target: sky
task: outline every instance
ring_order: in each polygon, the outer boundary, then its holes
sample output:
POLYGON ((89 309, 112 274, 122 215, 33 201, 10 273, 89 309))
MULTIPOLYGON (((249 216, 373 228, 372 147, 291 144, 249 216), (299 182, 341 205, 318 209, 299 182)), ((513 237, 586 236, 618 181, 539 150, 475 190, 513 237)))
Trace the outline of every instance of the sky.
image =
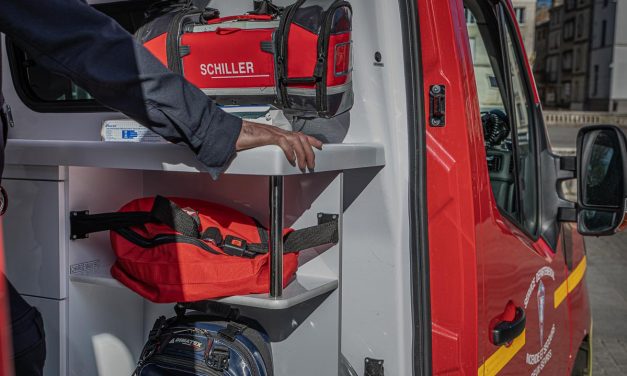
POLYGON ((541 6, 550 6, 552 1, 553 0, 538 0, 538 5, 541 6))

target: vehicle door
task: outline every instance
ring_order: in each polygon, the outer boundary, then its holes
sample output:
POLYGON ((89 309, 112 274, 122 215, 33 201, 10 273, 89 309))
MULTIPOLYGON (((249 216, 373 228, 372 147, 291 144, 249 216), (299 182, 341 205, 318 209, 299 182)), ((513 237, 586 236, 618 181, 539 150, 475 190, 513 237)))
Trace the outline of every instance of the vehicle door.
POLYGON ((483 303, 478 316, 480 357, 478 375, 512 374, 549 375, 563 374, 566 368, 569 346, 568 306, 555 295, 566 278, 565 263, 560 243, 554 250, 540 237, 540 186, 538 136, 543 130, 537 119, 539 109, 513 9, 506 1, 469 0, 464 2, 469 45, 472 55, 476 88, 482 118, 486 160, 485 169, 479 169, 478 183, 482 188, 477 199, 481 201, 481 222, 477 229, 477 249, 480 299, 483 303))

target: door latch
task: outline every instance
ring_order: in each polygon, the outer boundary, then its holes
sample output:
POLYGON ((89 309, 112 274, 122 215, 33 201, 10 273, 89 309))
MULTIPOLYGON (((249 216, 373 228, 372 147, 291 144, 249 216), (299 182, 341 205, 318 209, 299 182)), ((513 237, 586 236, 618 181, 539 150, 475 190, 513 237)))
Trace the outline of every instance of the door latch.
POLYGON ((430 88, 430 125, 433 127, 442 127, 446 125, 446 89, 445 85, 432 85, 430 88))

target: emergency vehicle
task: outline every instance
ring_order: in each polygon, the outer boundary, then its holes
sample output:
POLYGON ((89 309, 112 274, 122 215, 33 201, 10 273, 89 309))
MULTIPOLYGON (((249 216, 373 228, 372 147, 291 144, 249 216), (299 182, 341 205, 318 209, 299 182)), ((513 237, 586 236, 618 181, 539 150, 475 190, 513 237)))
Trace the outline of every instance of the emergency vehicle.
MULTIPOLYGON (((543 121, 542 110, 511 3, 507 0, 354 0, 353 7, 352 51, 355 101, 344 143, 326 145, 316 156, 316 170, 304 173, 289 164, 278 147, 265 147, 240 153, 221 177, 215 182, 185 147, 164 143, 112 143, 99 140, 103 121, 120 117, 95 103, 88 94, 66 80, 44 71, 9 40, 3 40, 4 92, 12 113, 3 184, 11 199, 4 221, 5 272, 21 294, 44 314, 47 339, 46 375, 130 375, 154 320, 160 314, 173 315, 172 305, 156 305, 138 296, 113 279, 108 271, 114 259, 107 234, 94 234, 87 239, 71 240, 70 212, 112 212, 133 198, 158 195, 198 198, 224 203, 266 222, 275 232, 282 227, 302 228, 316 223, 320 213, 339 214, 341 234, 338 245, 302 251, 297 276, 284 290, 274 279, 270 295, 232 296, 222 300, 261 324, 271 341, 276 376, 477 374, 590 375, 592 324, 586 282, 586 253, 582 235, 612 235, 621 224, 625 213, 627 152, 623 133, 611 126, 585 128, 579 135, 577 157, 560 157, 552 152, 543 121), (566 200, 561 183, 578 177, 578 202, 566 200)), ((150 1, 90 2, 133 32, 150 1)), ((215 0, 211 5, 226 14, 243 14, 252 7, 247 1, 215 0)), ((280 268, 278 256, 271 267, 280 268)))

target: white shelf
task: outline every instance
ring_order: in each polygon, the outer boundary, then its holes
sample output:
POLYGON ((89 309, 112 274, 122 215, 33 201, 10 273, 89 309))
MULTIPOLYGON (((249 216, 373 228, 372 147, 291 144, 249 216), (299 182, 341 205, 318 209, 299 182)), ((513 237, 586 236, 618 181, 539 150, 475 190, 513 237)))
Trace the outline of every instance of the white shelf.
MULTIPOLYGON (((287 309, 309 300, 328 293, 337 289, 339 285, 338 280, 332 278, 297 275, 296 279, 289 284, 283 291, 283 296, 280 298, 272 298, 267 294, 260 294, 228 297, 216 300, 225 303, 240 306, 273 310, 282 310, 287 309)), ((118 288, 127 288, 112 277, 107 268, 102 268, 93 269, 90 273, 80 273, 70 274, 70 282, 79 283, 118 288)))
MULTIPOLYGON (((5 164, 12 165, 52 166, 72 166, 164 171, 201 172, 206 170, 189 149, 183 146, 166 143, 147 144, 137 143, 90 141, 21 140, 11 139, 7 142, 5 164)), ((337 171, 362 168, 385 166, 385 159, 383 145, 374 143, 361 143, 357 144, 326 144, 321 152, 316 150, 316 172, 337 171)), ((290 165, 281 149, 275 146, 267 146, 241 152, 233 160, 225 173, 243 175, 276 176, 298 175, 303 174, 298 168, 290 165)))
POLYGON ((339 285, 338 279, 325 278, 310 276, 297 276, 296 280, 292 281, 284 290, 281 298, 272 298, 267 294, 236 296, 220 299, 219 301, 226 303, 235 305, 275 310, 280 310, 287 309, 314 298, 328 293, 337 289, 339 285))

